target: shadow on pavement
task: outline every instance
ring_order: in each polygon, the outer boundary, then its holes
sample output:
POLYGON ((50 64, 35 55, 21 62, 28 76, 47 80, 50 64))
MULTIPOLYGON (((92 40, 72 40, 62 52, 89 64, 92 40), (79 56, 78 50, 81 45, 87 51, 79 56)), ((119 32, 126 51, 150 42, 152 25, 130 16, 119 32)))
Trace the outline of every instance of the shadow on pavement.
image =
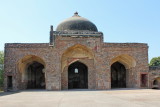
POLYGON ((20 93, 20 91, 15 91, 17 92, 0 92, 0 97, 3 96, 15 94, 20 93))

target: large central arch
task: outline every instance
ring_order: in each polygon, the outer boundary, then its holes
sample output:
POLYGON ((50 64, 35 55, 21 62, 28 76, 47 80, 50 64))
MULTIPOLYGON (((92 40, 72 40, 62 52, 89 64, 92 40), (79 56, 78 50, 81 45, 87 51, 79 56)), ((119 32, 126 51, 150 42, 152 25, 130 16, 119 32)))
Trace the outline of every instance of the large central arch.
MULTIPOLYGON (((94 55, 91 49, 84 45, 78 44, 76 44, 66 49, 63 53, 61 59, 61 71, 62 69, 61 78, 61 89, 66 89, 77 88, 82 88, 95 89, 96 85, 95 79, 96 79, 94 64, 94 55), (68 71, 74 73, 75 67, 79 67, 78 71, 83 71, 79 73, 81 74, 79 75, 78 75, 81 79, 85 78, 87 79, 78 82, 79 85, 81 86, 77 87, 79 86, 70 87, 72 86, 68 84, 71 83, 68 81, 72 81, 71 85, 75 83, 71 80, 69 80, 69 78, 68 71), (82 85, 82 82, 85 82, 86 84, 87 85, 82 85), (88 70, 83 70, 80 68, 85 68, 88 70), (82 74, 85 73, 87 74, 82 74), (85 76, 88 75, 87 77, 85 76), (73 70, 70 70, 71 69, 73 70), (84 71, 86 72, 83 72, 84 71)), ((76 75, 76 74, 74 75, 75 77, 76 75)))
POLYGON ((87 89, 88 87, 88 69, 86 65, 80 62, 77 61, 73 63, 68 67, 68 89, 87 89))
POLYGON ((68 48, 62 55, 61 64, 62 64, 61 68, 62 66, 62 73, 65 67, 66 66, 67 66, 73 62, 75 62, 75 60, 80 59, 85 59, 83 58, 90 59, 94 59, 94 56, 91 50, 85 46, 80 44, 77 44, 73 46, 68 48), (69 58, 73 58, 76 59, 72 61, 68 61, 69 58))

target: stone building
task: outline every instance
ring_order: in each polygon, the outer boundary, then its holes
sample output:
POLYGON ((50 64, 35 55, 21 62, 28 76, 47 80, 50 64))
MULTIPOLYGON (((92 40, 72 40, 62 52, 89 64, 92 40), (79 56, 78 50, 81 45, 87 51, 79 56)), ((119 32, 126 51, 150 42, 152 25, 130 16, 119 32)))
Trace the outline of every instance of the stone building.
POLYGON ((150 85, 149 83, 150 87, 150 88, 159 89, 160 89, 160 67, 154 66, 156 67, 149 67, 149 74, 150 78, 149 81, 150 85))
MULTIPOLYGON (((58 90, 73 89, 90 89, 105 90, 113 88, 152 88, 154 77, 150 80, 150 75, 153 74, 149 72, 148 59, 148 48, 147 44, 141 43, 109 43, 103 42, 103 33, 99 32, 95 24, 88 20, 78 15, 77 11, 72 17, 65 20, 61 22, 58 26, 56 30, 53 30, 53 26, 51 26, 49 43, 5 43, 5 74, 4 82, 5 86, 5 91, 10 90, 17 91, 15 90, 34 89, 58 90)), ((156 72, 154 70, 150 72, 156 72)))

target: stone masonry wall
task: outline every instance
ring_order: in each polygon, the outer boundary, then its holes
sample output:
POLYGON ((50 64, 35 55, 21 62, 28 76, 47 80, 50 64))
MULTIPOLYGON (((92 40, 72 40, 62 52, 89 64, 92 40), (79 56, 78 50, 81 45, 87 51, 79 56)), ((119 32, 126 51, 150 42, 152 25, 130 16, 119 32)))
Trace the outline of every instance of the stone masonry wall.
POLYGON ((105 58, 105 65, 108 65, 106 66, 105 66, 108 73, 107 78, 108 76, 107 80, 110 84, 110 79, 111 75, 110 75, 111 73, 110 72, 111 60, 116 57, 120 55, 128 55, 132 57, 136 62, 136 66, 134 67, 128 68, 129 72, 128 88, 129 87, 141 88, 140 87, 141 80, 140 75, 143 73, 147 73, 148 76, 148 70, 149 72, 148 65, 148 48, 147 44, 137 43, 104 43, 102 47, 103 47, 102 50, 102 54, 104 60, 105 58), (130 87, 129 85, 130 83, 130 87))
MULTIPOLYGON (((160 78, 160 67, 154 66, 156 67, 150 67, 149 70, 149 78, 150 76, 149 83, 149 88, 154 88, 153 85, 153 81, 157 79, 158 78, 160 78)), ((160 87, 160 80, 159 82, 159 89, 160 87)))
POLYGON ((6 44, 5 47, 5 68, 4 66, 5 72, 5 80, 4 78, 5 86, 5 92, 7 89, 7 76, 10 75, 13 77, 13 90, 16 90, 23 89, 25 88, 20 86, 23 86, 22 75, 18 68, 18 61, 24 58, 25 56, 32 55, 39 57, 44 61, 46 66, 45 67, 46 85, 46 89, 49 90, 60 90, 61 87, 60 86, 61 82, 60 81, 61 76, 59 73, 60 64, 60 60, 59 56, 57 52, 57 49, 49 47, 49 45, 44 43, 45 44, 41 43, 43 44, 6 44))
MULTIPOLYGON (((88 66, 89 70, 89 89, 110 89, 111 87, 111 74, 110 70, 112 59, 117 58, 115 57, 126 55, 130 56, 135 60, 136 64, 135 66, 128 67, 126 66, 128 74, 127 87, 132 87, 141 88, 140 86, 141 80, 140 75, 144 73, 148 74, 149 69, 148 68, 148 48, 147 44, 133 43, 103 43, 102 37, 96 36, 98 37, 71 37, 57 36, 55 40, 55 44, 54 47, 50 47, 48 43, 26 44, 6 44, 5 47, 5 89, 7 92, 7 76, 11 75, 12 77, 13 75, 13 90, 16 90, 25 89, 23 85, 24 84, 22 80, 22 75, 18 68, 18 61, 24 58, 25 56, 32 55, 36 56, 40 58, 44 61, 45 65, 46 89, 49 90, 56 90, 67 89, 68 80, 67 79, 67 65, 62 71, 62 56, 65 51, 69 48, 78 44, 83 46, 87 49, 93 53, 93 59, 83 58, 83 59, 78 57, 75 59, 81 61, 88 66)), ((126 58, 127 64, 130 60, 126 58)), ((68 60, 73 58, 72 57, 68 59, 68 60)))

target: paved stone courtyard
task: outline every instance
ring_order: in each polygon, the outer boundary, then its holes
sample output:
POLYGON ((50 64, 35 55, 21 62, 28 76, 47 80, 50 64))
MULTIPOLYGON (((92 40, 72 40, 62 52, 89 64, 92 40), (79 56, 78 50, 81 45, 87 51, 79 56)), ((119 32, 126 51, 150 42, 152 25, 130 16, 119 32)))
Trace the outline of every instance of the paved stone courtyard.
POLYGON ((0 95, 0 107, 160 107, 160 90, 144 89, 121 89, 117 90, 116 89, 112 90, 103 91, 87 90, 79 90, 59 91, 55 91, 35 90, 28 90, 14 93, 12 92, 1 92, 0 95))

